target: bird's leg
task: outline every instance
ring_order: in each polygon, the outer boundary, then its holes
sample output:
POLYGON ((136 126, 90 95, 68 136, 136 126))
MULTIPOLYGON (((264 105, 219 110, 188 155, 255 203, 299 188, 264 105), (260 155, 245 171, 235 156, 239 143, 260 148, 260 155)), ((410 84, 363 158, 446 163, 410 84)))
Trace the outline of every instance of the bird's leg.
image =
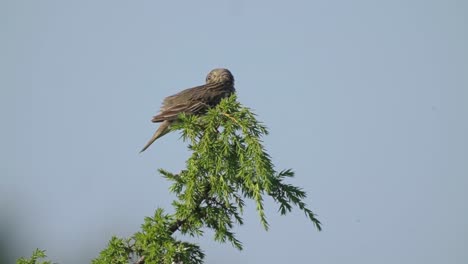
POLYGON ((237 124, 243 129, 245 128, 236 120, 238 119, 236 119, 227 113, 224 113, 223 111, 223 115, 227 117, 233 121, 237 124))
POLYGON ((233 117, 227 113, 224 113, 223 111, 223 115, 229 118, 235 122, 235 123, 239 124, 239 122, 233 117))

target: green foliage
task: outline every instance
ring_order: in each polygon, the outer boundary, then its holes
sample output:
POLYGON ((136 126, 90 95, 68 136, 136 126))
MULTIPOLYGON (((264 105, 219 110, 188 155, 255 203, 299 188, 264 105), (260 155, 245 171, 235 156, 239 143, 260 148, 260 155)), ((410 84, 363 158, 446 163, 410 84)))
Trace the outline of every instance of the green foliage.
POLYGON ((127 264, 133 251, 132 250, 130 244, 130 240, 126 238, 126 240, 113 236, 109 242, 108 246, 105 250, 101 251, 100 256, 96 259, 92 261, 92 264, 127 264))
POLYGON ((27 259, 25 258, 21 258, 16 261, 16 264, 51 264, 51 262, 49 261, 40 261, 40 259, 46 258, 45 250, 36 249, 32 254, 31 258, 27 259))
POLYGON ((233 232, 234 225, 243 225, 243 214, 246 198, 254 201, 262 225, 267 230, 269 226, 264 208, 265 197, 271 197, 279 206, 279 212, 283 215, 291 211, 295 205, 310 219, 317 229, 321 231, 321 224, 312 211, 304 203, 307 194, 300 188, 284 182, 295 175, 291 169, 276 172, 270 157, 263 146, 262 137, 268 134, 266 127, 256 119, 255 115, 248 108, 241 106, 235 95, 221 101, 218 106, 209 110, 204 116, 180 115, 180 121, 173 125, 170 129, 181 131, 182 139, 187 143, 192 154, 186 162, 186 168, 177 174, 162 169, 158 171, 171 182, 170 191, 176 195, 177 199, 173 201, 174 213, 168 214, 161 209, 157 209, 152 217, 146 217, 140 231, 128 239, 112 238, 108 245, 92 263, 97 264, 125 264, 130 262, 151 264, 194 263, 203 263, 204 254, 197 245, 176 239, 173 235, 178 230, 182 235, 201 236, 206 228, 213 230, 215 241, 228 242, 241 251, 242 245, 233 232))
POLYGON ((202 263, 204 255, 198 246, 193 244, 176 240, 172 235, 174 231, 176 222, 174 222, 174 216, 164 213, 162 209, 157 209, 153 217, 146 217, 141 232, 137 232, 134 236, 135 244, 135 249, 140 256, 145 256, 145 263, 161 263, 170 264, 174 262, 174 261, 186 263, 202 263))

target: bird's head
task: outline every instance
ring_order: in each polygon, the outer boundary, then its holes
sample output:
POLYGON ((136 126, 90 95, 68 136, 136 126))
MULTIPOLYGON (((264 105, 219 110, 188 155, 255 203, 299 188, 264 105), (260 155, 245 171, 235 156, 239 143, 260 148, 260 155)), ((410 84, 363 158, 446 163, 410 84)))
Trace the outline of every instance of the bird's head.
POLYGON ((233 86, 234 84, 234 78, 231 72, 227 69, 221 68, 216 68, 218 69, 214 69, 207 75, 206 79, 206 83, 221 83, 225 85, 233 86))

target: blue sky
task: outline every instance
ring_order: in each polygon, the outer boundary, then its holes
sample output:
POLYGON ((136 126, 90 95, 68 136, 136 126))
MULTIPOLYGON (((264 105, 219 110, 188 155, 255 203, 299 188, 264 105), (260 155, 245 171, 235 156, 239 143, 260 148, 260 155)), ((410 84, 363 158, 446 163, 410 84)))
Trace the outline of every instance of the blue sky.
POLYGON ((468 3, 463 1, 220 1, 50 1, 5 0, 0 2, 0 117, 2 121, 0 143, 0 252, 8 263, 20 256, 28 256, 37 247, 46 249, 52 260, 61 263, 87 263, 104 248, 111 235, 128 236, 137 231, 145 216, 152 215, 158 205, 169 210, 172 197, 167 190, 168 185, 157 172, 158 167, 178 172, 189 154, 177 133, 167 135, 142 154, 137 154, 156 128, 150 121, 164 97, 204 82, 205 75, 214 67, 227 67, 234 73, 239 100, 254 111, 272 132, 264 141, 278 169, 291 168, 297 173, 293 183, 304 188, 309 194, 307 202, 324 224, 323 232, 317 232, 300 211, 281 218, 270 200, 266 205, 271 227, 269 232, 263 231, 252 205, 245 215, 246 224, 236 230, 246 250, 239 252, 229 245, 213 243, 211 234, 198 240, 207 255, 205 263, 427 263, 466 263, 468 259, 468 103, 468 3))

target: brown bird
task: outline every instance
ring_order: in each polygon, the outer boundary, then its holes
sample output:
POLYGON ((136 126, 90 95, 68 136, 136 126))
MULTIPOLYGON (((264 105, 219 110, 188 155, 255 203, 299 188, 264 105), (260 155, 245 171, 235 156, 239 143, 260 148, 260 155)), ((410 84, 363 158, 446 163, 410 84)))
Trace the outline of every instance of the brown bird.
POLYGON ((234 78, 229 70, 222 68, 218 68, 210 71, 206 78, 206 84, 183 90, 183 91, 165 98, 160 109, 160 113, 153 117, 152 122, 157 123, 162 122, 161 124, 152 137, 139 153, 144 151, 157 139, 169 132, 169 128, 172 123, 177 120, 180 113, 193 114, 199 115, 204 113, 211 107, 215 106, 224 98, 229 96, 235 92, 234 83, 234 78))

